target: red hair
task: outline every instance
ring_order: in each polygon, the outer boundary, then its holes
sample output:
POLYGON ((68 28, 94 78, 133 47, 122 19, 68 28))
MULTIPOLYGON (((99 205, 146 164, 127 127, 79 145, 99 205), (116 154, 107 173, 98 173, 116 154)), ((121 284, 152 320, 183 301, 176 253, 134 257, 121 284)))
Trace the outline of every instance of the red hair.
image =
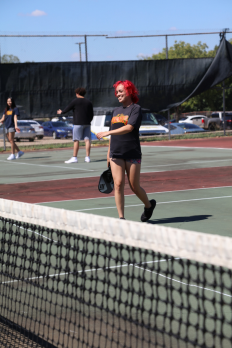
POLYGON ((133 103, 137 103, 139 99, 138 96, 139 93, 137 89, 134 84, 130 81, 128 80, 124 80, 126 81, 117 81, 113 86, 115 89, 115 96, 117 96, 116 93, 116 89, 120 84, 124 86, 127 95, 130 95, 133 102, 133 103))

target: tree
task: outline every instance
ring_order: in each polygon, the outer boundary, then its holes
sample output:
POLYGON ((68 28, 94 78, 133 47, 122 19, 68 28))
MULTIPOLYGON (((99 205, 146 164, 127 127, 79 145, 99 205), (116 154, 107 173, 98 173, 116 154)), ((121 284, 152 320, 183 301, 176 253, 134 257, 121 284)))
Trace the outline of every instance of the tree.
MULTIPOLYGON (((200 94, 200 95, 193 97, 187 101, 177 108, 174 108, 178 119, 181 112, 202 111, 207 111, 222 110, 223 106, 222 93, 222 84, 220 84, 215 87, 200 94)), ((174 45, 169 48, 168 53, 168 59, 194 58, 198 58, 215 57, 217 51, 219 46, 215 45, 214 49, 208 51, 208 45, 199 41, 196 45, 192 45, 183 41, 175 41, 174 45)), ((225 93, 226 101, 226 110, 232 110, 232 77, 225 80, 225 87, 227 88, 225 93)), ((166 59, 166 50, 167 49, 163 48, 162 52, 145 57, 140 58, 144 60, 157 60, 166 59)), ((232 44, 232 38, 228 41, 232 44)))
MULTIPOLYGON (((192 45, 183 41, 178 41, 180 42, 175 41, 174 45, 169 48, 168 51, 168 58, 170 59, 191 58, 197 58, 214 57, 219 46, 215 46, 213 50, 211 50, 207 51, 208 47, 207 44, 203 43, 200 40, 196 45, 192 45)), ((140 59, 147 60, 159 60, 166 59, 166 48, 163 48, 161 53, 155 54, 151 55, 153 56, 144 56, 140 59)))
POLYGON ((2 64, 15 63, 20 63, 20 61, 18 57, 17 56, 4 54, 1 58, 1 62, 2 64))

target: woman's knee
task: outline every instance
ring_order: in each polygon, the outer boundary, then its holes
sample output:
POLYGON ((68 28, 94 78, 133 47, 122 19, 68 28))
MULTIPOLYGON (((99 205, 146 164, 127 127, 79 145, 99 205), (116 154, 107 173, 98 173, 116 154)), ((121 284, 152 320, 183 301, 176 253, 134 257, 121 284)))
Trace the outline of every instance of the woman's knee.
POLYGON ((132 184, 130 183, 131 190, 136 194, 139 193, 139 192, 141 189, 140 185, 136 184, 132 184))
POLYGON ((122 181, 114 181, 114 187, 115 191, 120 191, 124 189, 124 182, 122 181))

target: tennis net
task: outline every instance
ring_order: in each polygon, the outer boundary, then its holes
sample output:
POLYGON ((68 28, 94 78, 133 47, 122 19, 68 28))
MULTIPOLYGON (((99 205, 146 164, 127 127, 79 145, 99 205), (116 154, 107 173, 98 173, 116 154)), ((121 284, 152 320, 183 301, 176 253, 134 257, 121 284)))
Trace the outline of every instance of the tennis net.
POLYGON ((65 347, 86 348, 147 347, 181 348, 204 347, 227 348, 232 347, 232 242, 230 238, 122 220, 0 199, 0 347, 65 347))

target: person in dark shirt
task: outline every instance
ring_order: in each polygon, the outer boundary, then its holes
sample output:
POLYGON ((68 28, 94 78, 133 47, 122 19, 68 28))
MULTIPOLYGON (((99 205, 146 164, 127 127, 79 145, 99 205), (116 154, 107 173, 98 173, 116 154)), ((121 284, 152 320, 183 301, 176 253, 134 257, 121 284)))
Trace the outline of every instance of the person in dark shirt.
POLYGON ((78 161, 77 156, 79 148, 79 140, 85 140, 86 149, 86 153, 85 162, 90 162, 91 133, 90 124, 93 118, 93 106, 91 102, 84 98, 86 91, 84 87, 80 87, 75 90, 76 98, 70 102, 70 104, 63 110, 59 109, 57 112, 58 115, 66 113, 71 110, 73 111, 73 125, 74 123, 73 132, 73 139, 74 143, 73 156, 67 161, 64 163, 77 163, 78 161))
POLYGON ((114 110, 109 132, 101 132, 96 135, 98 139, 111 135, 107 157, 107 163, 111 168, 114 181, 115 193, 115 200, 119 216, 120 219, 124 219, 124 198, 125 170, 127 174, 129 183, 132 190, 145 205, 144 211, 141 217, 141 222, 146 222, 151 217, 156 205, 156 201, 153 199, 149 201, 146 193, 140 184, 141 156, 142 158, 139 136, 139 129, 141 124, 142 116, 141 107, 137 105, 138 99, 138 91, 131 81, 126 80, 116 82, 113 87, 115 88, 115 95, 122 105, 114 110))
POLYGON ((2 118, 1 117, 0 123, 4 122, 6 135, 11 145, 11 155, 6 159, 9 160, 14 160, 20 158, 24 153, 25 152, 20 151, 17 145, 15 144, 14 139, 15 131, 20 132, 20 130, 17 126, 17 116, 20 116, 19 111, 13 99, 14 98, 9 97, 7 100, 7 104, 2 118), (17 152, 16 156, 15 152, 17 152))

